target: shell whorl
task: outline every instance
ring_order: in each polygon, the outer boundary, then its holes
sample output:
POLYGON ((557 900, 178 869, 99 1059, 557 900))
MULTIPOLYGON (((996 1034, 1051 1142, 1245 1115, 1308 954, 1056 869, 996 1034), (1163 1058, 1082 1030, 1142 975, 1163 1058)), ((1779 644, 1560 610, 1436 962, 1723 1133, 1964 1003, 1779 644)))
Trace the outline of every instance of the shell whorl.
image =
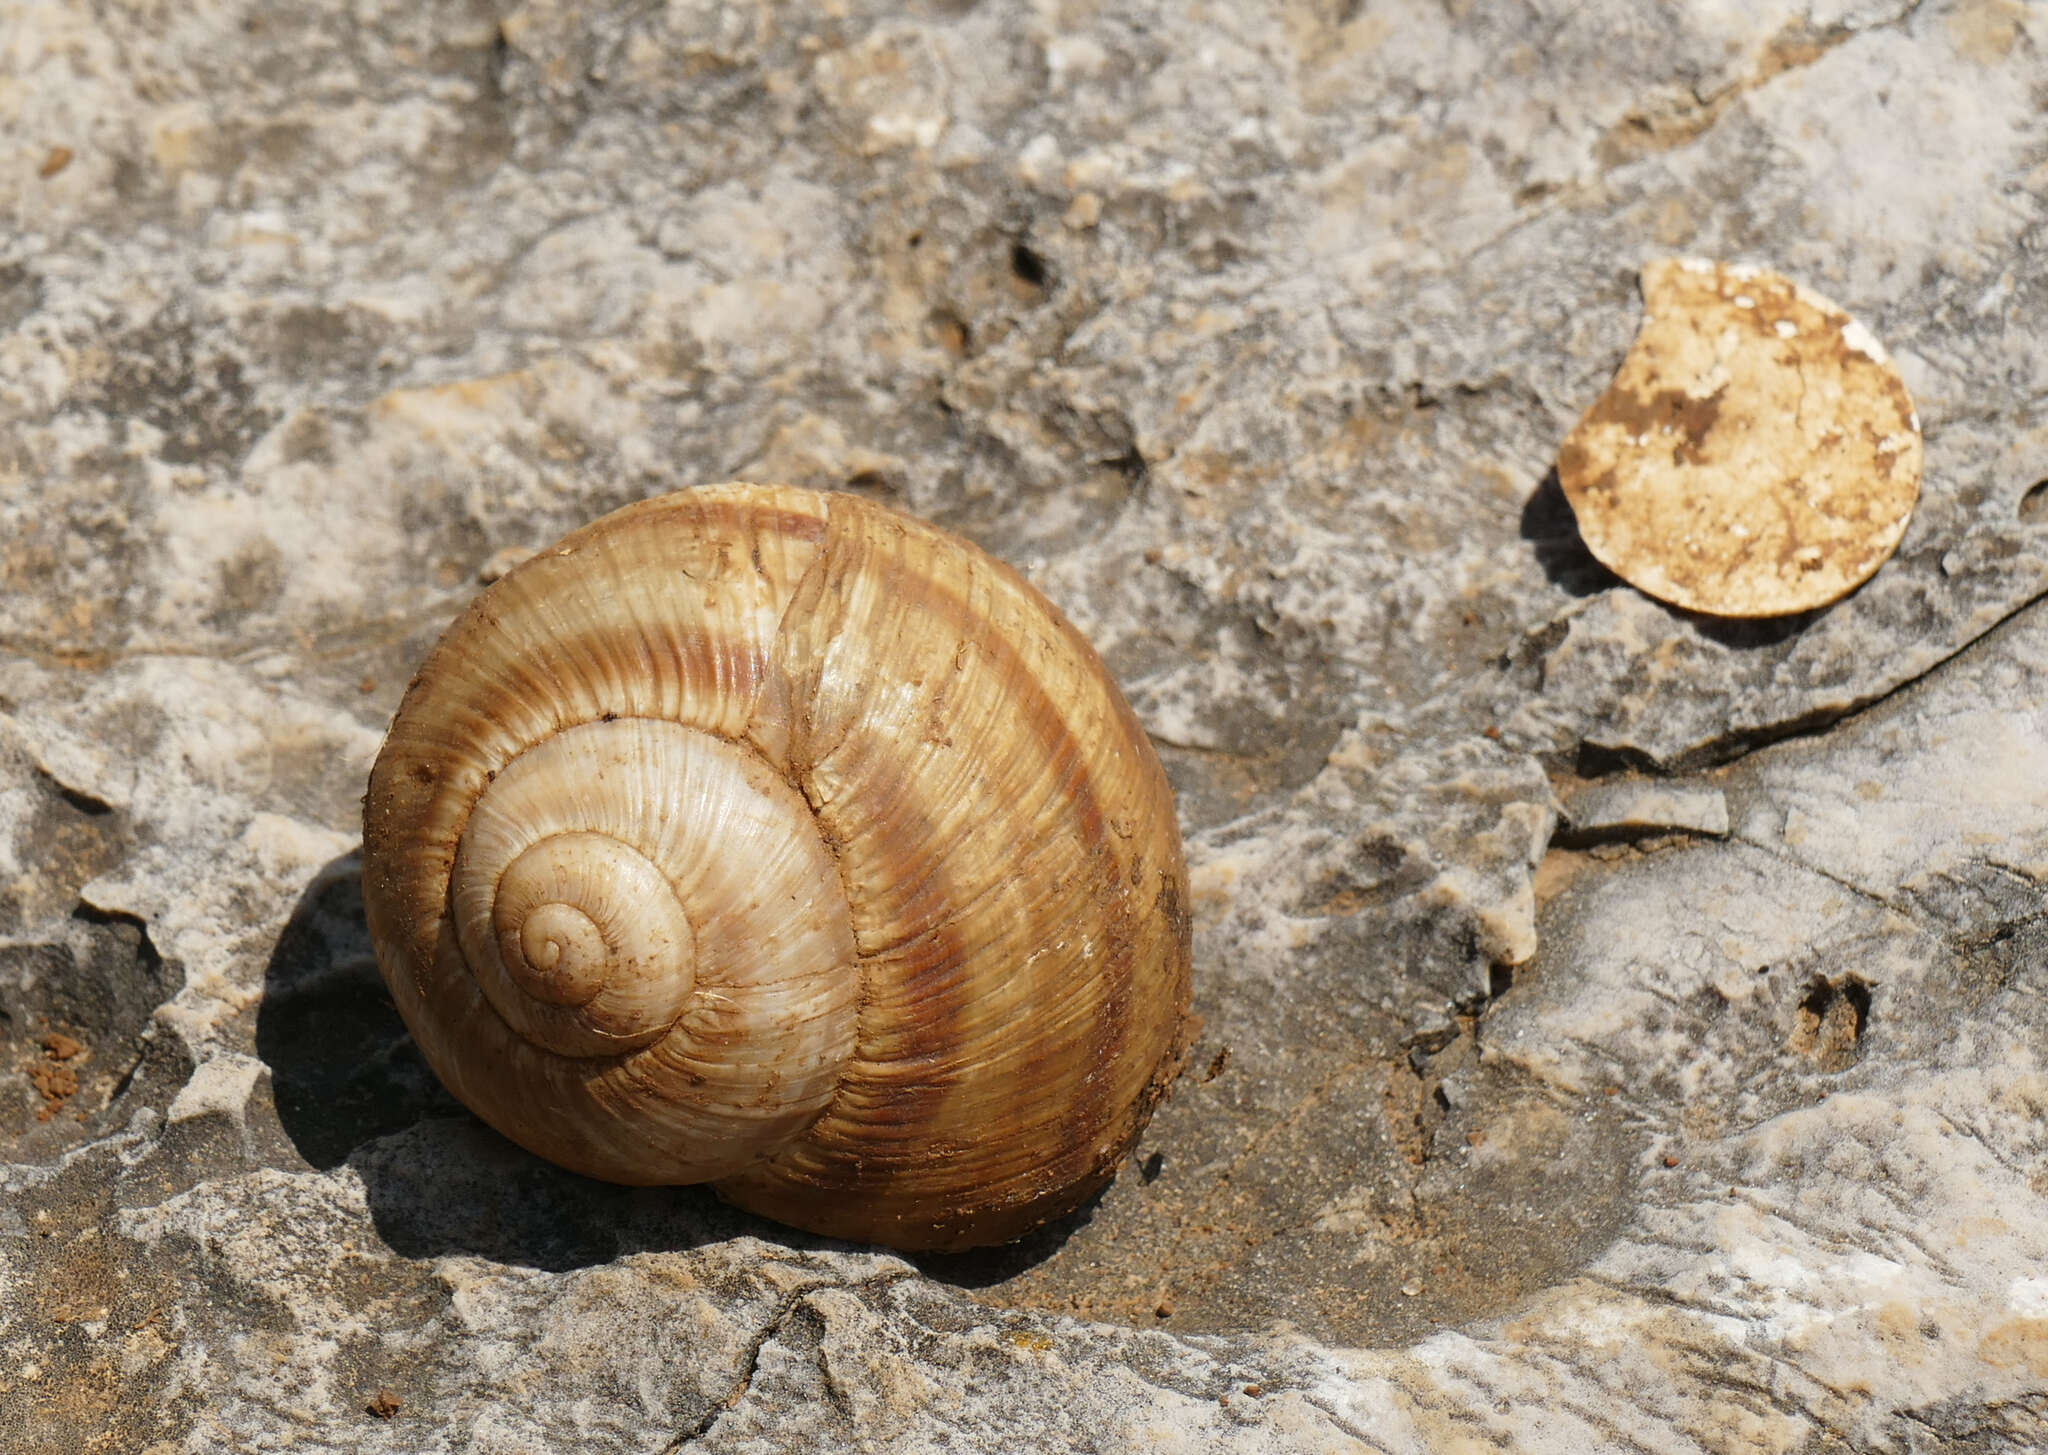
POLYGON ((966 1246, 1011 1238, 1083 1200, 1111 1174, 1178 1062, 1189 1000, 1186 889, 1169 789, 1144 736, 1086 643, 1015 573, 946 533, 855 498, 727 485, 690 491, 616 512, 518 568, 477 599, 416 677, 373 774, 366 806, 365 895, 379 961, 424 1054, 459 1097, 513 1139, 571 1168, 626 1183, 714 1181, 731 1200, 803 1228, 908 1247, 966 1246))
POLYGON ((750 752, 700 731, 661 721, 624 718, 572 726, 523 753, 488 783, 462 833, 449 892, 462 957, 497 1014, 525 1040, 565 1056, 598 1057, 625 1054, 678 1031, 686 1037, 711 1028, 683 1024, 700 977, 730 993, 755 978, 749 963, 728 963, 773 945, 780 1020, 753 1033, 775 1032, 775 1062, 785 1087, 819 1110, 850 1045, 850 1022, 794 1015, 794 986, 819 982, 815 994, 838 1002, 852 956, 847 909, 832 861, 801 798, 750 752))

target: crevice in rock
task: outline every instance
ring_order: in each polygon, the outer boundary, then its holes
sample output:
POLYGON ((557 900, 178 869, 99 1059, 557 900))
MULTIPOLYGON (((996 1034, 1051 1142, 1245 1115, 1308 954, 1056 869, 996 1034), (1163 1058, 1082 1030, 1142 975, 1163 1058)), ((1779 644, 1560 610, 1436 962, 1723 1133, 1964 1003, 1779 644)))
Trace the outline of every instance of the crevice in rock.
POLYGON ((2037 1440, 2044 1426, 2048 1426, 2048 1393, 2035 1391, 2008 1398, 1976 1399, 1966 1395, 1898 1411, 1896 1418, 1917 1426, 1945 1442, 1944 1448, 1966 1451, 2025 1448, 2027 1442, 2037 1440))
POLYGON ((1475 990, 1453 1000, 1453 1009, 1460 1019, 1460 1030, 1469 1032, 1476 1048, 1479 1041, 1484 1017, 1488 1010, 1514 986, 1515 966, 1494 960, 1486 965, 1487 983, 1483 990, 1475 990))
POLYGON ((1892 912, 1924 929, 1933 928, 1922 924, 1912 914, 1884 896, 1826 868, 1798 858, 1766 842, 1738 834, 1730 840, 1756 850, 1790 867, 1811 873, 1846 891, 1854 897, 1878 908, 1892 912))
POLYGON ((1568 770, 1572 776, 1587 781, 1604 778, 1631 775, 1659 778, 1672 776, 1674 771, 1644 751, 1631 746, 1609 746, 1585 739, 1572 751, 1568 770))
POLYGON ((1661 824, 1621 824, 1590 826, 1580 830, 1561 821, 1560 827, 1550 840, 1550 848, 1578 851, 1603 847, 1630 846, 1648 850, 1722 840, 1725 836, 1688 826, 1661 824))
POLYGON ((1824 706, 1775 722, 1736 730, 1699 742, 1665 763, 1634 745, 1601 743, 1588 737, 1579 743, 1573 761, 1573 771, 1581 778, 1592 779, 1627 771, 1666 777, 1727 765, 1780 742, 1823 735, 1899 697, 2048 598, 2048 589, 2028 596, 1983 629, 1917 671, 1881 691, 1854 698, 1838 706, 1824 706))
POLYGON ((1825 867, 1798 857, 1771 843, 1737 833, 1724 842, 1740 844, 1757 851, 1789 867, 1810 873, 1834 885, 1867 904, 1896 915, 1933 939, 1953 949, 1967 950, 1969 945, 1938 920, 1931 920, 1914 908, 1901 903, 1825 867))
POLYGON ((1315 1409, 1347 1436, 1375 1455, 1391 1455, 1390 1447, 1377 1442, 1364 1428, 1341 1416, 1324 1401, 1305 1393, 1302 1397, 1304 1403, 1315 1409))
POLYGON ((800 1305, 814 1290, 806 1289, 788 1296, 751 1344, 737 1382, 722 1402, 714 1405, 699 1421, 664 1448, 663 1455, 673 1455, 705 1436, 720 1418, 738 1406, 746 1397, 758 1372, 763 1350, 780 1335, 800 1305))
MULTIPOLYGON (((750 1345, 738 1381, 723 1400, 713 1406, 697 1423, 663 1448, 662 1455, 673 1455, 707 1435, 723 1416, 737 1408, 747 1397, 758 1374, 763 1351, 800 1317, 807 1315, 817 1320, 821 1339, 824 1332, 824 1318, 810 1303, 816 1294, 829 1288, 851 1292, 882 1289, 920 1276, 909 1270, 890 1269, 869 1278, 811 1285, 789 1294, 750 1345)), ((850 1402, 836 1384, 828 1366, 821 1370, 822 1382, 848 1419, 855 1417, 850 1402)))
POLYGON ((66 784, 58 779, 45 768, 38 767, 36 776, 67 805, 88 818, 99 818, 115 812, 112 805, 96 796, 66 784))

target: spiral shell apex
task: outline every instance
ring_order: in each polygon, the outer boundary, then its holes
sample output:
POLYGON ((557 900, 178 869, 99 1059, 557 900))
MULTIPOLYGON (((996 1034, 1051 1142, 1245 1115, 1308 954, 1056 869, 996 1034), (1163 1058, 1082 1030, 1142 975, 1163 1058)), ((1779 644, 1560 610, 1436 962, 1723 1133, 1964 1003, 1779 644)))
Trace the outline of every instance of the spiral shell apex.
POLYGON ((633 1184, 710 1182, 739 1206, 814 1232, 913 1250, 1006 1242, 1079 1205, 1110 1179, 1177 1069, 1187 1043, 1190 982, 1186 879, 1170 789, 1147 739, 1092 648, 1021 576, 963 540, 857 497, 727 484, 646 501, 603 518, 504 575, 450 628, 411 684, 371 776, 365 814, 364 887, 373 943, 398 1007, 435 1072, 478 1115, 530 1150, 583 1174, 633 1184))

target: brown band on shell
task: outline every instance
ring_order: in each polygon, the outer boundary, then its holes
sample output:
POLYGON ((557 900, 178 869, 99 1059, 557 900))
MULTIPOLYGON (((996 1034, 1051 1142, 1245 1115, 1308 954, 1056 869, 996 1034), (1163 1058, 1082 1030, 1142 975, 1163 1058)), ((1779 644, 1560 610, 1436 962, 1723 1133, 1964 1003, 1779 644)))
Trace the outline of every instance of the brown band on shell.
MULTIPOLYGON (((801 680, 790 696, 811 705, 789 754, 849 875, 849 897, 871 911, 856 927, 866 985, 860 1039, 840 1098, 808 1135, 770 1162, 721 1186, 734 1200, 788 1220, 830 1186, 859 1192, 831 1204, 831 1232, 919 1246, 954 1241, 1043 1204, 1047 1187, 1099 1187, 1127 1144, 1146 1079, 1175 1039, 1185 1010, 1185 951, 1178 925, 1140 954, 1137 905, 1098 788, 1172 801, 1142 733, 1086 643, 1015 572, 932 529, 835 496, 830 541, 778 662, 801 680), (1031 826, 1034 842, 1003 841, 993 855, 958 811, 979 792, 991 794, 979 819, 1031 826), (944 741, 983 728, 978 712, 1018 751, 1014 773, 986 762, 983 744, 944 741), (1024 925, 1072 925, 1088 944, 1018 944, 991 934, 1024 925), (897 841, 925 847, 923 873, 903 875, 889 864, 878 895, 866 881, 897 841), (1153 996, 1144 1044, 1133 1044, 1131 977, 1143 970, 1153 996), (849 645, 888 654, 899 679, 880 684, 847 660, 849 645), (971 967, 1011 965, 1015 986, 971 967)), ((1182 872, 1169 818, 1166 843, 1130 849, 1182 872)))

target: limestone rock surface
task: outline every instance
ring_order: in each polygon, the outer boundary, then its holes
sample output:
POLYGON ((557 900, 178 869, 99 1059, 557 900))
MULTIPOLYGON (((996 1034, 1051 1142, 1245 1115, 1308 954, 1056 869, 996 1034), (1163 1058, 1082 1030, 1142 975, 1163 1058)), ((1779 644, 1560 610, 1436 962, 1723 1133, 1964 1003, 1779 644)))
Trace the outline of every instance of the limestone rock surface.
POLYGON ((2048 1437, 2048 461, 2048 10, 2016 0, 1132 3, 1008 0, 772 4, 198 0, 174 6, 17 0, 0 11, 0 1135, 0 1447, 12 1452, 399 1451, 2038 1451, 2048 1437), (615 1189, 546 1167, 469 1120, 425 1071, 370 963, 355 856, 366 770, 410 671, 480 578, 626 500, 729 477, 858 490, 960 530, 1019 566, 1097 642, 1169 766, 1189 842, 1203 1039, 1133 1158, 1094 1207, 1008 1251, 920 1261, 793 1235, 690 1190, 615 1189), (1802 617, 1740 624, 1687 615, 1617 583, 1585 551, 1551 464, 1614 374, 1637 327, 1642 264, 1676 254, 1771 266, 1838 301, 1888 345, 1921 416, 1925 478, 1899 551, 1853 595, 1802 617))

